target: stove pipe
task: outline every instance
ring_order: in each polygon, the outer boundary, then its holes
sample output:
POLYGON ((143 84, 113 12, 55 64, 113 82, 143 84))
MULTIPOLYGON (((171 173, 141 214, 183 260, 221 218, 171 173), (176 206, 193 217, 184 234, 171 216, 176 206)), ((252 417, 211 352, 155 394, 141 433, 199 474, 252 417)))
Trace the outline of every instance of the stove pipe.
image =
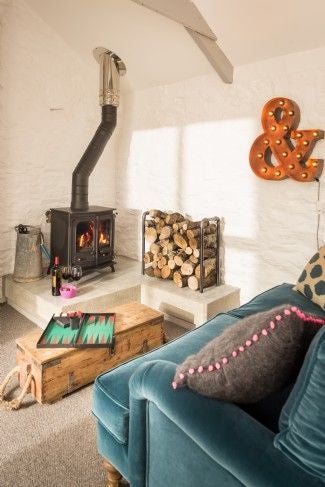
POLYGON ((89 209, 88 196, 88 191, 89 177, 102 153, 116 126, 116 111, 119 104, 119 78, 126 73, 125 65, 117 55, 107 49, 99 47, 94 50, 94 55, 100 66, 100 80, 99 99, 102 110, 102 115, 101 122, 96 132, 79 162, 73 172, 72 181, 72 192, 71 209, 74 211, 86 211, 89 209))

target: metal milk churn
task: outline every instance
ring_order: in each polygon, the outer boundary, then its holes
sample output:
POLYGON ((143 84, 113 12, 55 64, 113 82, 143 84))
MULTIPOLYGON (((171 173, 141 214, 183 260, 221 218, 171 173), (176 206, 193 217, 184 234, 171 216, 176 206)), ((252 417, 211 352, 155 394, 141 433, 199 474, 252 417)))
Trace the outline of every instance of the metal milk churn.
POLYGON ((21 282, 30 282, 38 280, 43 277, 41 246, 43 238, 40 227, 38 227, 27 225, 19 225, 15 227, 17 235, 15 262, 13 277, 14 281, 21 282))

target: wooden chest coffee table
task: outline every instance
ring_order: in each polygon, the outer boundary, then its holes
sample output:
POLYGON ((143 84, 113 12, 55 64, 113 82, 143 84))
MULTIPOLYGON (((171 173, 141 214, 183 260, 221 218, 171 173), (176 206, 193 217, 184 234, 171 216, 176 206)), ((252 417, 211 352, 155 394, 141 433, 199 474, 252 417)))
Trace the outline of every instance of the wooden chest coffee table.
POLYGON ((68 348, 44 349, 36 348, 36 344, 42 333, 42 330, 38 330, 16 340, 17 348, 16 363, 20 365, 20 386, 23 387, 29 373, 32 373, 31 392, 39 403, 50 403, 60 399, 67 394, 93 381, 101 373, 112 368, 118 364, 159 346, 164 343, 164 334, 163 330, 164 314, 137 302, 108 308, 107 312, 116 312, 115 335, 115 350, 111 353, 107 348, 90 348, 80 349, 68 348))

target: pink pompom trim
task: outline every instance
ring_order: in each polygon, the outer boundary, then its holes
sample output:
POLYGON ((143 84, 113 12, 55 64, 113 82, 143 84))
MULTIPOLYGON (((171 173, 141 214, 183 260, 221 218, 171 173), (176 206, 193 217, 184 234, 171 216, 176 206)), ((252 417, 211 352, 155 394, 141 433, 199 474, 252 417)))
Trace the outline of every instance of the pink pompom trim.
MULTIPOLYGON (((283 310, 284 315, 289 316, 293 311, 297 316, 305 321, 309 321, 313 323, 317 323, 321 325, 325 325, 325 320, 308 315, 307 315, 295 306, 291 306, 291 310, 287 309, 287 308, 283 310)), ((191 367, 188 371, 191 376, 194 372, 203 373, 205 368, 208 372, 221 369, 221 365, 218 361, 214 365, 210 364, 208 367, 201 365, 196 369, 191 367)), ((245 343, 245 347, 250 347, 252 344, 257 342, 260 338, 258 334, 254 334, 251 340, 247 340, 245 343)), ((246 348, 242 345, 238 347, 238 351, 234 349, 230 355, 234 358, 238 357, 238 352, 244 352, 246 348)), ((270 326, 269 330, 273 330, 277 327, 275 321, 270 321, 269 326, 270 326)), ((263 328, 260 334, 264 336, 268 336, 268 329, 263 328)), ((229 363, 229 359, 227 357, 223 357, 221 363, 225 365, 229 363)), ((276 315, 274 320, 279 321, 283 320, 281 315, 276 315)), ((185 377, 185 373, 180 373, 178 378, 182 381, 185 377)), ((173 381, 172 386, 175 390, 179 384, 175 381, 173 381)))

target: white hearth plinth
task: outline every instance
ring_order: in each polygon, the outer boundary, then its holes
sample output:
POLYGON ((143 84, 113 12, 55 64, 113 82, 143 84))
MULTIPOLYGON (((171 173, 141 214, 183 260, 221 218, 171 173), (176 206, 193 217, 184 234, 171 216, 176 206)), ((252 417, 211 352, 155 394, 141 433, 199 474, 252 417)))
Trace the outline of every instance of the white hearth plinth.
POLYGON ((100 312, 109 311, 109 307, 134 301, 140 302, 165 313, 167 319, 188 328, 193 328, 199 326, 219 312, 226 311, 239 306, 239 288, 227 285, 209 288, 202 293, 185 288, 178 289, 172 281, 151 278, 141 275, 141 264, 137 261, 124 257, 118 257, 115 274, 109 269, 96 271, 84 277, 77 283, 78 293, 74 299, 51 296, 51 277, 47 276, 38 281, 27 283, 19 283, 14 281, 11 275, 5 276, 5 294, 8 304, 42 328, 45 328, 51 316, 62 311, 79 310, 86 312, 100 312))

